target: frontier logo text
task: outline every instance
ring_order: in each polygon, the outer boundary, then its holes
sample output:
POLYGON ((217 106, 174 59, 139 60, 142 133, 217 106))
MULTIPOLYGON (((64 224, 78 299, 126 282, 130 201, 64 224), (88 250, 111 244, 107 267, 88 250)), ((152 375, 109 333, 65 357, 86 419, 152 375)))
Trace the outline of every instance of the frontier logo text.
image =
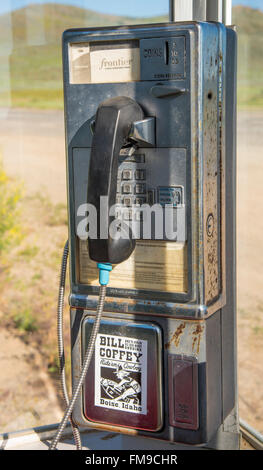
POLYGON ((133 60, 134 59, 126 59, 122 57, 117 59, 112 60, 106 59, 108 58, 103 58, 101 62, 99 70, 103 70, 116 69, 130 68, 132 64, 133 60))

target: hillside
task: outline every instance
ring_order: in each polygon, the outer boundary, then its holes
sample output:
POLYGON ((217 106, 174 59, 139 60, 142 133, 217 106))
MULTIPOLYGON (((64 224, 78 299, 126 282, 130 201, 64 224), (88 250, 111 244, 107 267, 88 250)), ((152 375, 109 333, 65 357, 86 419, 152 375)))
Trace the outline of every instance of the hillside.
MULTIPOLYGON (((26 7, 11 12, 11 14, 0 15, 0 40, 5 42, 7 30, 10 26, 10 16, 12 25, 12 36, 13 48, 22 47, 41 36, 43 41, 47 44, 53 43, 60 40, 62 32, 68 28, 118 25, 163 22, 168 21, 168 16, 162 16, 149 18, 131 17, 126 17, 99 13, 95 11, 74 6, 48 3, 46 4, 31 4, 26 7)), ((263 11, 242 6, 237 6, 233 8, 233 22, 238 28, 239 34, 254 34, 263 33, 263 11)))
POLYGON ((249 34, 263 34, 263 11, 257 9, 253 9, 249 7, 241 6, 237 6, 233 8, 233 24, 237 25, 239 33, 251 35, 249 34))
POLYGON ((239 106, 263 107, 263 12, 258 10, 247 7, 238 6, 233 9, 233 23, 237 25, 238 39, 238 102, 239 106))
POLYGON ((11 17, 13 33, 13 44, 14 48, 18 47, 22 47, 35 40, 41 36, 43 41, 47 44, 56 43, 61 39, 62 32, 66 29, 71 28, 84 27, 103 26, 118 25, 154 22, 163 22, 168 19, 165 17, 154 17, 150 19, 140 18, 132 18, 106 14, 102 14, 92 10, 66 5, 48 3, 46 4, 31 4, 26 7, 14 11, 9 15, 0 15, 0 38, 2 38, 6 24, 10 22, 10 15, 11 17))
MULTIPOLYGON (((11 77, 12 105, 19 106, 49 108, 62 108, 61 35, 65 29, 77 27, 103 26, 163 22, 167 21, 168 17, 138 18, 133 18, 103 14, 73 6, 54 4, 32 4, 14 11, 9 15, 0 15, 0 52, 3 57, 10 53, 9 64, 11 77), (10 23, 13 29, 10 35, 10 23)), ((262 62, 263 48, 263 12, 246 7, 239 6, 234 8, 233 20, 237 27, 239 34, 239 104, 248 105, 263 104, 263 66, 262 62)), ((5 97, 3 93, 0 97, 0 104, 5 104, 5 97)))

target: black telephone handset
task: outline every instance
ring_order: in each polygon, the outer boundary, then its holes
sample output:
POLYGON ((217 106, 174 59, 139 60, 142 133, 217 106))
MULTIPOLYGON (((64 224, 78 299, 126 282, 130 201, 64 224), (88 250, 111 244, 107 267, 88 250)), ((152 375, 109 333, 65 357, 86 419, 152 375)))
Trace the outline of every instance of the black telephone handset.
POLYGON ((135 239, 132 238, 132 233, 130 227, 122 222, 122 231, 126 233, 125 237, 112 237, 109 231, 110 225, 116 217, 109 212, 116 201, 118 166, 118 160, 121 149, 129 143, 129 133, 134 122, 139 121, 143 119, 143 112, 139 104, 130 98, 126 97, 116 97, 105 101, 100 104, 96 114, 94 134, 92 144, 90 159, 87 202, 95 207, 97 212, 97 238, 88 237, 88 245, 89 255, 92 260, 105 263, 117 264, 126 260, 131 254, 135 247, 135 239), (108 196, 107 207, 108 220, 107 229, 107 238, 102 238, 100 234, 101 213, 100 212, 100 196, 108 196))

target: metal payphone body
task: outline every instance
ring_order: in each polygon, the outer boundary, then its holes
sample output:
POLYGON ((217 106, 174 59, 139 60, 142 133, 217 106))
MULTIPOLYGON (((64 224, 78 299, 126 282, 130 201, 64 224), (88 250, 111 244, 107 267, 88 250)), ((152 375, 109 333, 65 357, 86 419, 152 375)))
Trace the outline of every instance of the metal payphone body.
POLYGON ((73 384, 77 382, 94 318, 98 292, 98 277, 96 265, 89 257, 85 235, 85 223, 89 166, 95 115, 100 102, 119 96, 131 98, 141 106, 145 119, 141 129, 137 122, 129 136, 137 135, 137 147, 133 152, 124 147, 119 154, 116 199, 116 216, 134 224, 137 239, 135 250, 127 260, 113 267, 102 321, 94 355, 81 395, 74 410, 73 418, 79 425, 111 430, 133 435, 137 434, 185 444, 206 444, 224 429, 231 415, 234 446, 238 447, 238 429, 236 411, 235 264, 235 117, 236 39, 234 31, 219 23, 191 23, 184 23, 67 30, 63 37, 64 85, 67 159, 71 288, 70 299, 73 384), (152 230, 145 239, 141 234, 141 207, 145 204, 171 207, 173 215, 173 241, 164 233, 160 238, 152 230))

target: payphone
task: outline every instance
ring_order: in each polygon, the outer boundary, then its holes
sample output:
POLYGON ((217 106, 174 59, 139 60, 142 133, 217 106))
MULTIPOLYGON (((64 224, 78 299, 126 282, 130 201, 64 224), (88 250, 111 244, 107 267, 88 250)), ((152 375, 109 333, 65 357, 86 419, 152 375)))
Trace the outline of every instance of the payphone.
POLYGON ((236 36, 234 31, 219 23, 175 23, 67 30, 63 36, 63 58, 68 189, 70 267, 70 301, 73 389, 79 381, 86 351, 91 339, 99 293, 99 268, 110 272, 104 287, 102 318, 94 341, 94 351, 73 411, 72 419, 78 426, 115 431, 131 435, 140 435, 190 445, 204 445, 226 430, 227 419, 231 421, 232 447, 238 448, 238 429, 236 413, 235 262, 235 124, 236 36))

